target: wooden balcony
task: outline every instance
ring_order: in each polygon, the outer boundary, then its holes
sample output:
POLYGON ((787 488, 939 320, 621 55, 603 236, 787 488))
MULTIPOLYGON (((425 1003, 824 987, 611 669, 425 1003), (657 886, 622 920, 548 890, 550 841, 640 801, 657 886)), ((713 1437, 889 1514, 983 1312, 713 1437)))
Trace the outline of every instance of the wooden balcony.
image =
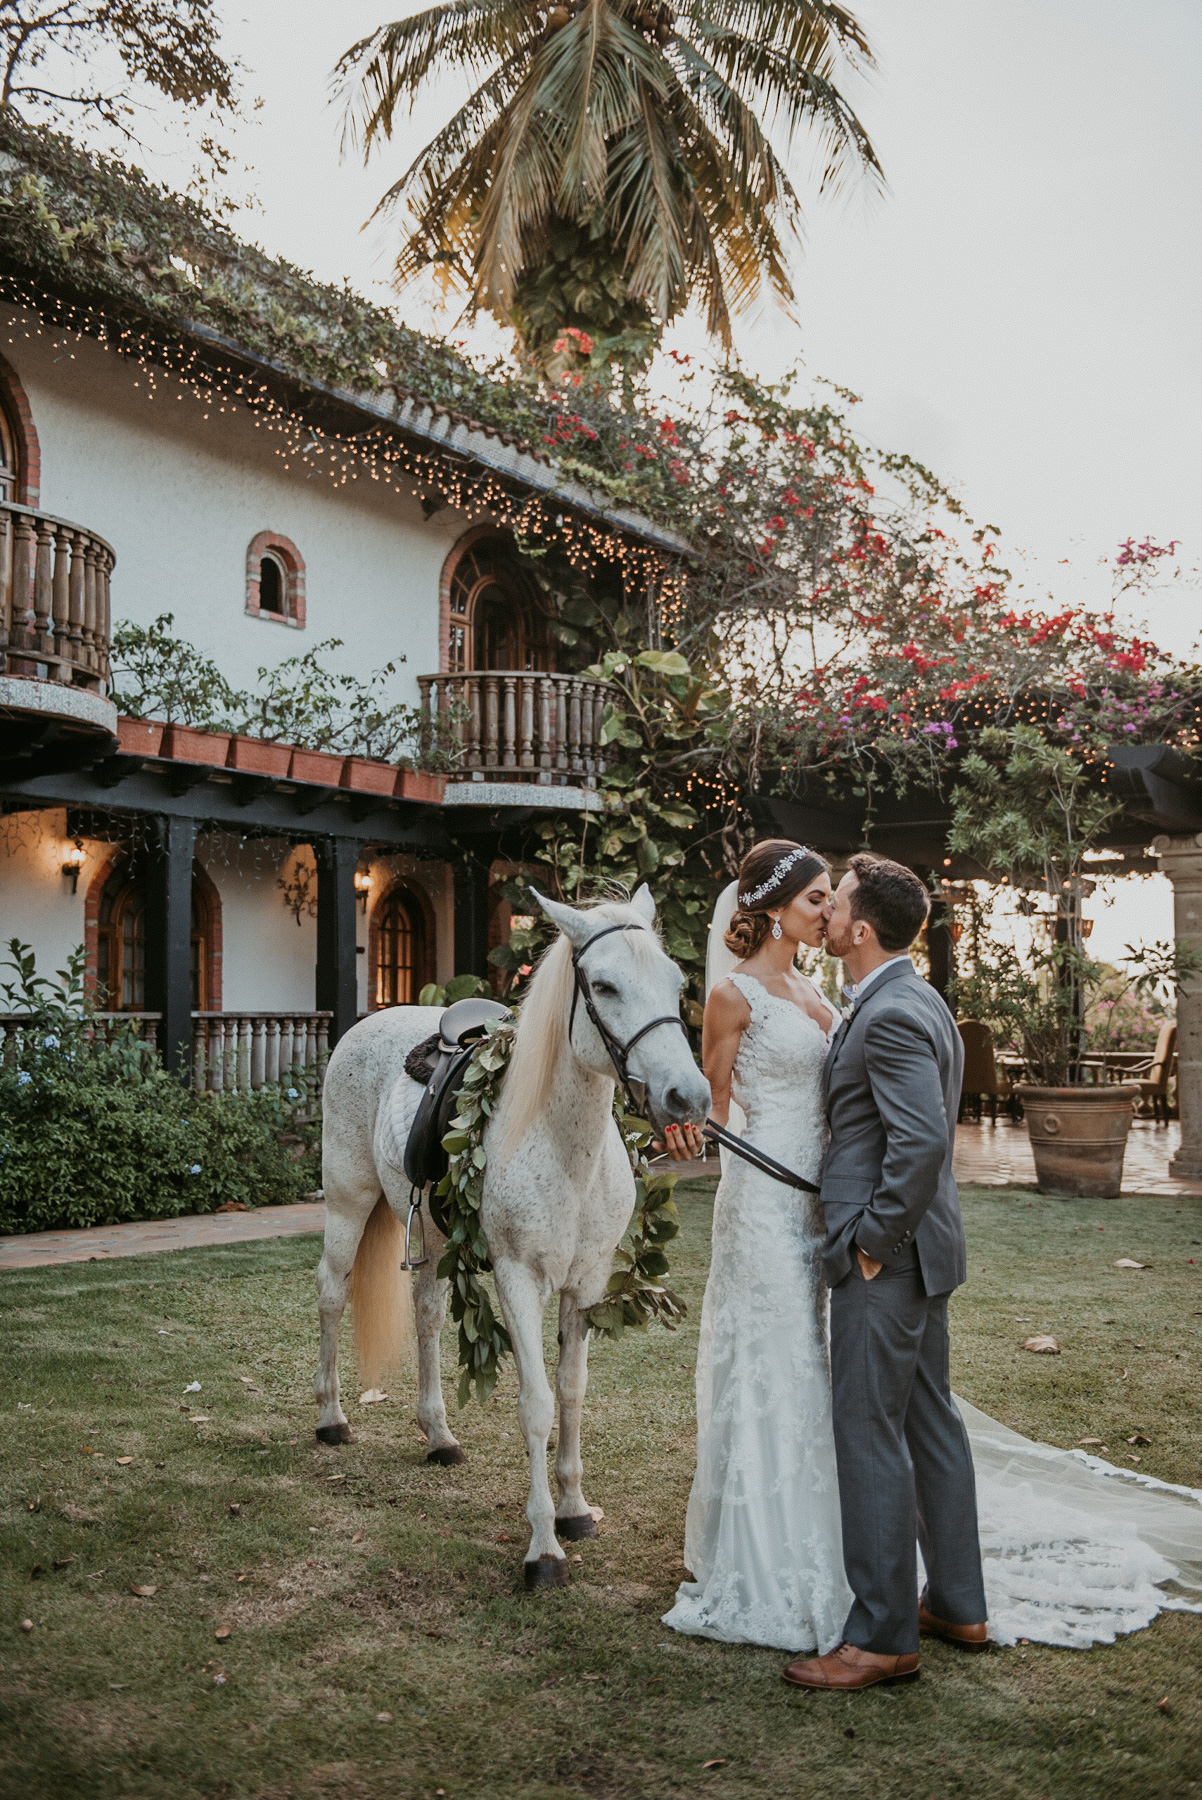
POLYGON ((110 627, 110 577, 116 559, 110 544, 90 530, 49 514, 0 499, 0 673, 88 689, 103 697, 108 691, 110 627))
POLYGON ((587 677, 526 671, 474 671, 465 673, 418 676, 422 711, 463 744, 462 772, 480 780, 594 788, 606 767, 606 754, 600 736, 606 702, 615 695, 612 683, 587 677))

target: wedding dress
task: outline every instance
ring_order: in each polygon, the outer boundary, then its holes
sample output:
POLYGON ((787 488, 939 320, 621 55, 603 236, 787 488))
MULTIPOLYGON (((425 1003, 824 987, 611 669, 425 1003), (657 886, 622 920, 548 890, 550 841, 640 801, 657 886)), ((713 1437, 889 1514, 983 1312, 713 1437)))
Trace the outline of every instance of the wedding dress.
MULTIPOLYGON (((818 1201, 725 1154, 714 1210, 711 1266, 702 1309, 696 1374, 698 1463, 686 1517, 685 1564, 695 1579, 682 1584, 664 1622, 679 1632, 782 1649, 826 1651, 839 1643, 852 1598, 844 1576, 830 1394, 826 1291, 818 1259, 824 1231, 818 1201)), ((1202 1490, 1173 1486, 1088 1456, 1027 1440, 956 1397, 969 1434, 976 1474, 980 1536, 991 1636, 1002 1645, 1027 1640, 1081 1649, 1147 1626, 1160 1610, 1202 1611, 1202 1490)), ((730 974, 752 1011, 734 1066, 733 1093, 745 1112, 747 1139, 810 1181, 818 1179, 827 1138, 821 1078, 829 1039, 812 1018, 749 976, 730 974)), ((735 959, 716 949, 733 903, 733 883, 715 913, 706 988, 727 974, 735 959)))

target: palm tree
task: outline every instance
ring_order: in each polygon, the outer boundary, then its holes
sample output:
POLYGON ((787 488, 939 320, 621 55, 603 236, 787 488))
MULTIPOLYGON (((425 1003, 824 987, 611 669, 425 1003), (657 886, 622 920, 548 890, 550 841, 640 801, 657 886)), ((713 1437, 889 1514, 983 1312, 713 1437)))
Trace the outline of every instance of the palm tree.
POLYGON ((785 247, 799 235, 802 208, 782 158, 803 125, 816 127, 820 189, 837 189, 852 172, 882 181, 879 160, 866 132, 835 85, 836 65, 870 66, 873 53, 853 14, 829 0, 677 0, 676 12, 665 0, 580 0, 548 7, 537 0, 449 0, 379 29, 349 49, 334 71, 347 97, 347 138, 368 160, 431 75, 459 65, 479 84, 382 200, 378 212, 402 205, 407 216, 395 272, 403 283, 432 267, 445 289, 467 290, 469 314, 484 309, 515 329, 528 354, 545 366, 567 326, 601 339, 601 354, 630 368, 645 363, 665 326, 695 297, 703 308, 708 332, 729 349, 732 313, 754 302, 767 284, 787 306, 793 296, 785 247), (767 133, 776 126, 784 139, 780 154, 767 133))

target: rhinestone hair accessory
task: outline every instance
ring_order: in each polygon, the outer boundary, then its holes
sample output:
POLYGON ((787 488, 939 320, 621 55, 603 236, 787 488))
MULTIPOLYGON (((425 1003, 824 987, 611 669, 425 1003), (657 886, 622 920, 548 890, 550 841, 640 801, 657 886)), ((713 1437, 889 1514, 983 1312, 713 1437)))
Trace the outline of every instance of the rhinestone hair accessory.
POLYGON ((814 853, 806 846, 801 846, 777 863, 768 879, 755 889, 738 895, 739 906, 745 909, 754 906, 781 884, 789 870, 800 860, 814 853))

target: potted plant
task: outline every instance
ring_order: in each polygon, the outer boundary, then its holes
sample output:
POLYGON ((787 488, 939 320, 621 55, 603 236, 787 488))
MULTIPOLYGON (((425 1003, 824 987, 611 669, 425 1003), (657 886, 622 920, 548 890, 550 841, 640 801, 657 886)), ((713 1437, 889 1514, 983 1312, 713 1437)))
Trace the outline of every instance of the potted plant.
POLYGON ((341 776, 341 786, 359 791, 383 795, 393 795, 396 779, 396 770, 393 764, 358 755, 350 755, 345 758, 341 776))
POLYGON ((444 797, 446 782, 445 774, 401 767, 396 772, 394 792, 397 798, 441 805, 444 797))
POLYGON ((157 757, 161 754, 162 739, 166 726, 163 720, 136 718, 122 715, 118 717, 118 748, 121 753, 157 757))
POLYGON ((230 738, 227 767, 243 772, 270 776, 282 779, 288 777, 293 749, 292 745, 238 733, 230 738))
POLYGON ((335 787, 340 785, 344 758, 340 755, 323 751, 294 748, 291 753, 288 774, 291 780, 306 783, 318 784, 335 787))
POLYGON ((174 760, 204 764, 220 768, 226 765, 230 741, 229 734, 180 723, 170 723, 164 730, 160 755, 174 760))
MULTIPOLYGON (((1029 1079, 1019 1087, 1041 1193, 1115 1198, 1120 1192, 1124 1155, 1139 1083, 1106 1083, 1104 1054, 1115 1025, 1113 1009, 1100 1011, 1093 1004, 1116 973, 1086 955, 1082 903, 1094 890, 1083 858, 1099 846, 1122 804, 1098 788, 1091 767, 1025 724, 1005 730, 986 729, 961 764, 949 850, 972 855, 1023 894, 1019 906, 1043 935, 1023 954, 1011 943, 996 943, 977 955, 973 972, 956 981, 955 996, 960 1015, 978 1017, 1021 1053, 1029 1079), (1029 896, 1041 890, 1053 904, 1039 910, 1029 896)), ((1192 972, 1193 954, 1163 943, 1127 951, 1128 988, 1161 995, 1192 972)))

